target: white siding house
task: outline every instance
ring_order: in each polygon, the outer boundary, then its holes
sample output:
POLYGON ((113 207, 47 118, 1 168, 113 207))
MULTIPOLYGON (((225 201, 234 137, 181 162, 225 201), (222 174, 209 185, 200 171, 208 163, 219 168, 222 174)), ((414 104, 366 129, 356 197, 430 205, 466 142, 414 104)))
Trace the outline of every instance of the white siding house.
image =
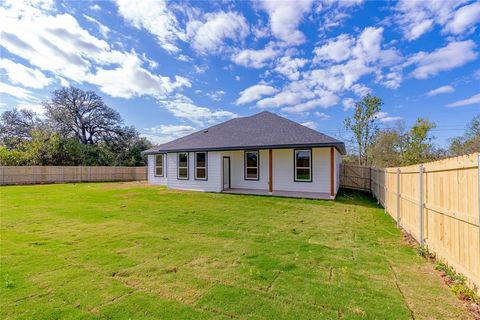
POLYGON ((164 185, 168 188, 201 191, 286 196, 327 199, 334 199, 339 189, 339 173, 342 156, 345 152, 344 143, 289 120, 268 112, 263 112, 254 116, 234 119, 151 149, 145 152, 148 156, 148 182, 153 185, 164 185))

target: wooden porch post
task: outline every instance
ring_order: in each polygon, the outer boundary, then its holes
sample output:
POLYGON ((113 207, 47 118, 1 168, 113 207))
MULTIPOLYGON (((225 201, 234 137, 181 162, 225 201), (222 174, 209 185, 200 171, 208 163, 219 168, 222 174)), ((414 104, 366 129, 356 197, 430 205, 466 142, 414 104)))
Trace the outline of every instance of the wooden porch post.
POLYGON ((269 149, 269 192, 272 193, 273 191, 273 174, 272 161, 272 153, 273 155, 272 149, 269 149))
POLYGON ((330 194, 331 198, 333 199, 335 195, 334 184, 334 177, 335 171, 334 160, 335 162, 334 155, 334 147, 331 147, 330 150, 330 194))

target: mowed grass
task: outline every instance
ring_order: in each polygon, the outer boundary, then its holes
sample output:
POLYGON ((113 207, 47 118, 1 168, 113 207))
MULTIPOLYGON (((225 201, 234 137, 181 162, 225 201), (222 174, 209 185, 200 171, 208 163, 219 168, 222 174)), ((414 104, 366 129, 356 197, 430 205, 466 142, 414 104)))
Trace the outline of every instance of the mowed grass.
POLYGON ((341 193, 336 201, 323 201, 175 191, 135 183, 99 183, 1 187, 1 289, 0 319, 304 319, 467 319, 468 315, 431 266, 406 245, 390 217, 365 194, 352 192, 341 193))

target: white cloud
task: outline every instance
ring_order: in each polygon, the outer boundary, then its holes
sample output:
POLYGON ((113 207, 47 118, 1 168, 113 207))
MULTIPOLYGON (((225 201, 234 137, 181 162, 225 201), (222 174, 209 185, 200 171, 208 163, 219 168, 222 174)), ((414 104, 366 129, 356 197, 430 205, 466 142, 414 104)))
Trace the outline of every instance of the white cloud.
POLYGON ((101 7, 97 4, 95 4, 89 7, 90 9, 90 10, 98 12, 101 11, 101 7))
POLYGON ((443 26, 451 19, 455 11, 464 1, 447 1, 425 0, 403 0, 398 2, 395 8, 396 13, 394 19, 404 34, 405 38, 410 41, 417 39, 424 34, 432 29, 437 24, 443 26))
POLYGON ((456 34, 473 33, 475 29, 476 24, 480 22, 480 2, 475 2, 473 3, 462 7, 456 11, 453 17, 447 24, 444 29, 444 32, 456 34))
POLYGON ((235 63, 242 66, 254 68, 263 68, 266 64, 279 55, 279 51, 273 48, 273 44, 268 44, 265 48, 260 50, 256 50, 248 49, 242 50, 233 55, 231 59, 235 63))
POLYGON ((201 126, 210 125, 218 122, 237 117, 235 113, 229 111, 223 110, 213 110, 206 107, 197 106, 190 99, 186 97, 181 95, 177 95, 176 98, 171 98, 167 100, 159 100, 158 103, 163 107, 170 112, 176 117, 184 119, 192 122, 196 124, 201 126))
POLYGON ((346 111, 354 108, 355 106, 355 102, 353 98, 346 98, 342 100, 343 110, 346 111))
POLYGON ((16 109, 22 110, 28 110, 32 111, 36 113, 40 116, 44 116, 45 110, 45 109, 43 105, 38 103, 29 103, 28 101, 26 102, 22 102, 18 104, 17 103, 16 109))
POLYGON ((119 14, 128 22, 138 29, 145 29, 156 37, 156 39, 160 46, 170 53, 176 53, 180 51, 176 43, 178 39, 186 41, 186 35, 185 30, 182 29, 175 15, 170 9, 165 1, 159 0, 144 0, 140 1, 122 0, 116 0, 119 14))
POLYGON ((193 65, 195 73, 200 74, 202 74, 206 72, 208 68, 208 65, 201 66, 193 65))
POLYGON ((332 117, 322 112, 315 112, 314 114, 321 120, 323 120, 321 121, 327 120, 331 118, 332 117))
POLYGON ((22 85, 24 87, 39 89, 43 88, 49 85, 52 81, 52 79, 45 76, 42 72, 37 69, 33 69, 17 63, 7 59, 0 59, 0 69, 6 70, 7 76, 11 83, 16 84, 22 85))
MULTIPOLYGON (((262 108, 274 108, 283 106, 288 105, 292 105, 300 103, 301 101, 305 99, 305 93, 300 91, 295 92, 287 89, 283 91, 272 97, 263 99, 257 102, 257 107, 262 108)), ((310 96, 313 97, 313 93, 310 94, 310 96)))
POLYGON ((476 94, 469 98, 461 100, 448 104, 447 107, 457 107, 471 105, 479 104, 480 106, 480 94, 476 94))
POLYGON ((236 104, 239 105, 249 103, 257 100, 264 96, 272 95, 278 91, 273 87, 268 85, 262 84, 258 84, 253 86, 252 86, 240 92, 240 97, 236 100, 236 104))
POLYGON ((169 77, 153 74, 142 66, 145 62, 151 67, 155 67, 154 62, 143 55, 143 59, 134 52, 124 52, 112 49, 109 43, 94 36, 80 26, 78 22, 71 14, 55 14, 54 10, 44 10, 34 6, 25 5, 19 8, 12 6, 0 7, 0 14, 3 18, 2 31, 2 46, 11 53, 28 61, 30 65, 52 73, 65 85, 71 82, 97 84, 103 92, 116 97, 129 98, 134 96, 149 95, 157 97, 162 97, 184 86, 190 86, 190 82, 185 78, 177 76, 173 80, 169 77))
POLYGON ((160 126, 143 129, 147 133, 142 133, 142 135, 153 142, 159 144, 164 143, 189 134, 194 132, 196 130, 194 127, 187 125, 158 125, 160 126))
POLYGON ((104 38, 108 38, 108 35, 111 30, 108 27, 101 23, 97 20, 85 14, 83 15, 86 20, 94 24, 98 27, 99 32, 104 38))
POLYGON ((174 82, 168 77, 155 75, 141 67, 141 61, 136 54, 128 54, 123 64, 113 69, 100 69, 93 75, 89 79, 90 82, 99 86, 100 90, 114 97, 127 98, 131 98, 137 96, 147 95, 154 96, 158 98, 162 98, 171 93, 176 89, 184 86, 191 87, 189 80, 183 77, 176 76, 174 82))
POLYGON ((397 116, 390 116, 388 113, 384 112, 379 112, 376 114, 376 118, 381 122, 389 122, 402 120, 404 118, 397 116))
POLYGON ((329 40, 324 46, 318 47, 314 49, 315 59, 314 57, 314 62, 329 61, 340 62, 344 61, 350 57, 352 52, 352 49, 356 41, 350 36, 346 34, 342 34, 336 38, 329 40))
POLYGON ((320 98, 314 99, 294 106, 282 108, 282 111, 292 113, 299 113, 307 111, 314 109, 318 107, 323 108, 327 108, 332 106, 338 103, 339 97, 334 94, 327 92, 325 92, 320 98))
POLYGON ((317 123, 316 123, 312 121, 306 121, 308 122, 304 122, 300 124, 311 129, 316 130, 317 126, 317 123))
POLYGON ((310 12, 312 5, 312 0, 290 1, 269 1, 267 0, 260 3, 260 7, 268 13, 269 17, 271 31, 274 36, 289 45, 297 45, 302 43, 306 40, 304 34, 298 30, 298 27, 306 13, 310 12))
POLYGON ((241 80, 240 76, 236 75, 238 76, 235 76, 235 80, 238 81, 240 81, 241 80))
POLYGON ((384 28, 380 27, 378 28, 368 27, 363 30, 360 35, 356 38, 350 35, 344 34, 332 39, 327 40, 323 45, 314 49, 314 62, 325 66, 324 68, 312 70, 304 76, 311 81, 331 91, 335 92, 347 90, 355 90, 355 86, 361 77, 374 72, 378 82, 389 88, 398 88, 403 78, 400 73, 391 71, 384 75, 383 69, 399 63, 403 59, 396 49, 388 48, 382 46, 384 28))
POLYGON ((207 93, 206 94, 209 98, 215 101, 220 101, 222 98, 226 93, 225 91, 221 90, 217 91, 215 91, 207 93))
POLYGON ((16 86, 12 86, 5 83, 0 82, 0 93, 9 95, 16 98, 23 100, 34 102, 39 102, 38 98, 34 97, 32 92, 26 89, 16 86))
POLYGON ((442 71, 450 70, 454 68, 462 66, 467 63, 476 59, 478 55, 475 51, 476 44, 471 40, 464 41, 460 41, 450 42, 447 46, 437 49, 431 53, 421 52, 417 53, 408 60, 407 65, 413 64, 416 65, 415 70, 411 73, 414 78, 421 79, 425 79, 438 74, 442 71))
POLYGON ((277 64, 274 70, 279 73, 285 75, 288 79, 293 80, 298 80, 300 76, 300 72, 297 70, 305 66, 308 61, 307 59, 293 58, 293 59, 289 56, 285 56, 279 59, 278 58, 277 64))
POLYGON ((187 26, 187 33, 190 38, 191 36, 191 46, 199 53, 212 53, 224 51, 223 50, 225 40, 229 39, 233 41, 242 41, 249 34, 249 27, 245 18, 240 14, 233 12, 225 12, 222 11, 214 13, 209 13, 204 15, 205 21, 203 22, 198 20, 190 21, 187 26))
POLYGON ((430 90, 427 94, 429 96, 435 96, 439 94, 448 93, 454 92, 455 91, 453 87, 449 85, 445 85, 435 89, 430 90))

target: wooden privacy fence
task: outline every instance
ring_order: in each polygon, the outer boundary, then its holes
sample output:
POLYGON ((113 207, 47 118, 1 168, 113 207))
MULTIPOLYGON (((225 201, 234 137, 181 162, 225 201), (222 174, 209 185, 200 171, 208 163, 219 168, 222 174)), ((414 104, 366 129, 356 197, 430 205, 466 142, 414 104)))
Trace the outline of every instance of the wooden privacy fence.
POLYGON ((401 227, 413 236, 419 243, 427 245, 430 251, 435 253, 437 257, 446 261, 459 272, 465 275, 474 286, 480 288, 480 202, 479 198, 480 180, 479 167, 480 155, 476 153, 470 155, 446 159, 425 164, 394 168, 375 168, 354 166, 346 164, 342 166, 341 175, 341 187, 369 191, 401 227))
POLYGON ((51 183, 72 182, 89 182, 112 181, 122 181, 147 180, 147 171, 146 167, 115 167, 93 166, 0 166, 0 185, 31 184, 51 183))

